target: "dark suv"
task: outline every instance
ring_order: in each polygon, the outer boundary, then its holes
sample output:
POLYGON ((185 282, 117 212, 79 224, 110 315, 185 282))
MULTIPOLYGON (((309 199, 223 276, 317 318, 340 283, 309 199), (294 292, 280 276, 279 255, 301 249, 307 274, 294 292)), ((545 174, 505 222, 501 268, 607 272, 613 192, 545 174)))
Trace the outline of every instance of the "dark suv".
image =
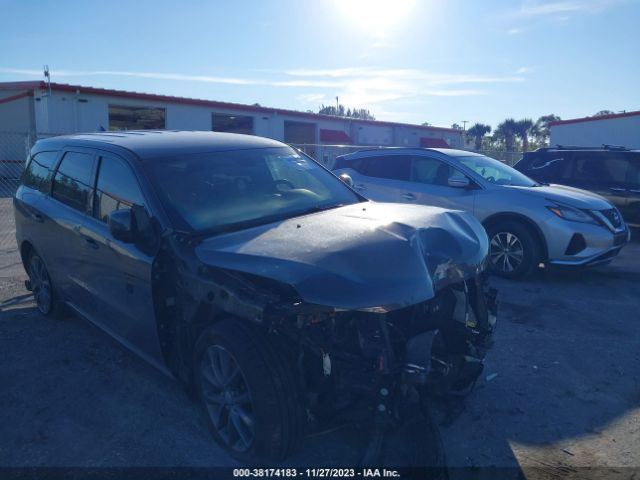
POLYGON ((591 191, 601 195, 609 200, 618 208, 627 224, 634 227, 640 227, 640 151, 605 145, 600 148, 594 148, 559 146, 552 148, 541 148, 532 152, 526 152, 521 160, 515 165, 516 169, 537 181, 546 183, 567 185, 591 191))
POLYGON ((468 392, 479 375, 495 321, 495 292, 485 287, 483 272, 489 244, 482 226, 469 214, 428 207, 373 203, 364 199, 323 167, 284 144, 260 137, 208 132, 147 131, 73 135, 44 140, 34 146, 14 202, 17 241, 39 312, 59 316, 66 308, 90 320, 164 372, 180 380, 198 395, 216 441, 241 460, 282 458, 298 442, 306 427, 349 407, 362 407, 361 412, 375 412, 374 434, 401 419, 411 392, 448 394, 468 392))

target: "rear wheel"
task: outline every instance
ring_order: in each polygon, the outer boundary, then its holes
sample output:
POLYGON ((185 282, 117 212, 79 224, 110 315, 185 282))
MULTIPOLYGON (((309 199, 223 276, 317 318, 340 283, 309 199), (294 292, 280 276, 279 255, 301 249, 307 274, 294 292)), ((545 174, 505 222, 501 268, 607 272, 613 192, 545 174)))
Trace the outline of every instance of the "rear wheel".
POLYGON ((29 255, 28 266, 28 272, 32 293, 38 309, 43 315, 51 317, 59 318, 64 315, 64 306, 60 301, 55 290, 47 269, 41 257, 37 253, 33 252, 29 255))
POLYGON ((271 336, 258 328, 236 319, 226 319, 208 328, 201 336, 197 343, 195 353, 195 366, 196 387, 207 422, 216 442, 236 458, 244 462, 276 461, 283 459, 298 442, 302 433, 302 410, 298 401, 297 389, 293 374, 294 366, 288 363, 274 346, 271 336))
POLYGON ((540 261, 540 247, 537 240, 529 227, 518 222, 499 222, 486 227, 490 242, 489 251, 490 270, 497 275, 507 278, 522 278, 532 273, 540 261))

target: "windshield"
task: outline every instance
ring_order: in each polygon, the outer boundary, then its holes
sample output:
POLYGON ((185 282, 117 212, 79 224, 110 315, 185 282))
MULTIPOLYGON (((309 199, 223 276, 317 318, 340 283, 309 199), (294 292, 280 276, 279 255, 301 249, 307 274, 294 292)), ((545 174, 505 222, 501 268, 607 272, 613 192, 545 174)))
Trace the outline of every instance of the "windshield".
POLYGON ((503 185, 528 187, 537 186, 536 182, 513 168, 495 159, 481 155, 474 155, 472 156, 461 156, 457 158, 461 163, 483 177, 487 182, 503 185))
POLYGON ((311 160, 300 155, 293 148, 283 147, 208 153, 154 160, 148 166, 160 196, 176 227, 190 231, 199 232, 231 231, 316 211, 359 202, 360 198, 338 179, 311 160))

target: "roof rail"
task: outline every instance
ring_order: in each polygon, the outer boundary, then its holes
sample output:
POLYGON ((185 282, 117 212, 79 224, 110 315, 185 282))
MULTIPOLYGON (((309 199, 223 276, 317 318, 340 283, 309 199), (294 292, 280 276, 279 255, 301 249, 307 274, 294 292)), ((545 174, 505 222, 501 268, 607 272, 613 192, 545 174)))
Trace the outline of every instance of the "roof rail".
POLYGON ((601 149, 610 150, 619 150, 623 151, 630 150, 626 147, 617 145, 601 144, 601 146, 582 146, 564 145, 558 144, 553 147, 544 147, 537 149, 541 151, 556 150, 603 150, 601 149))
POLYGON ((604 149, 613 150, 620 150, 624 151, 629 150, 627 147, 619 145, 602 144, 602 146, 604 149))

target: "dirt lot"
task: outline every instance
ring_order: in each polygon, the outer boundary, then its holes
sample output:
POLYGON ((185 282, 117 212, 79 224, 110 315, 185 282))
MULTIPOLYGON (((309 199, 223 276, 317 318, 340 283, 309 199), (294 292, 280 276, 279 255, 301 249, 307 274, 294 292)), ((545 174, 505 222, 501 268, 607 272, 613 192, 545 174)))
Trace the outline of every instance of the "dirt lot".
MULTIPOLYGON (((611 265, 579 273, 540 272, 527 282, 493 281, 500 291, 501 309, 495 347, 490 353, 483 377, 461 411, 438 413, 452 478, 503 478, 524 472, 527 478, 583 478, 588 474, 600 478, 604 470, 586 470, 580 467, 616 467, 606 473, 614 478, 640 478, 640 243, 630 244, 611 265), (484 470, 455 468, 476 466, 512 467, 497 474, 484 470)), ((231 461, 212 444, 197 411, 178 384, 160 374, 85 321, 73 318, 62 321, 44 319, 28 300, 0 311, 0 466, 203 466, 232 465, 231 461)), ((346 464, 355 449, 352 437, 336 432, 308 439, 297 454, 296 461, 318 465, 346 464)), ((23 273, 14 248, 0 252, 0 302, 24 296, 23 273)))

